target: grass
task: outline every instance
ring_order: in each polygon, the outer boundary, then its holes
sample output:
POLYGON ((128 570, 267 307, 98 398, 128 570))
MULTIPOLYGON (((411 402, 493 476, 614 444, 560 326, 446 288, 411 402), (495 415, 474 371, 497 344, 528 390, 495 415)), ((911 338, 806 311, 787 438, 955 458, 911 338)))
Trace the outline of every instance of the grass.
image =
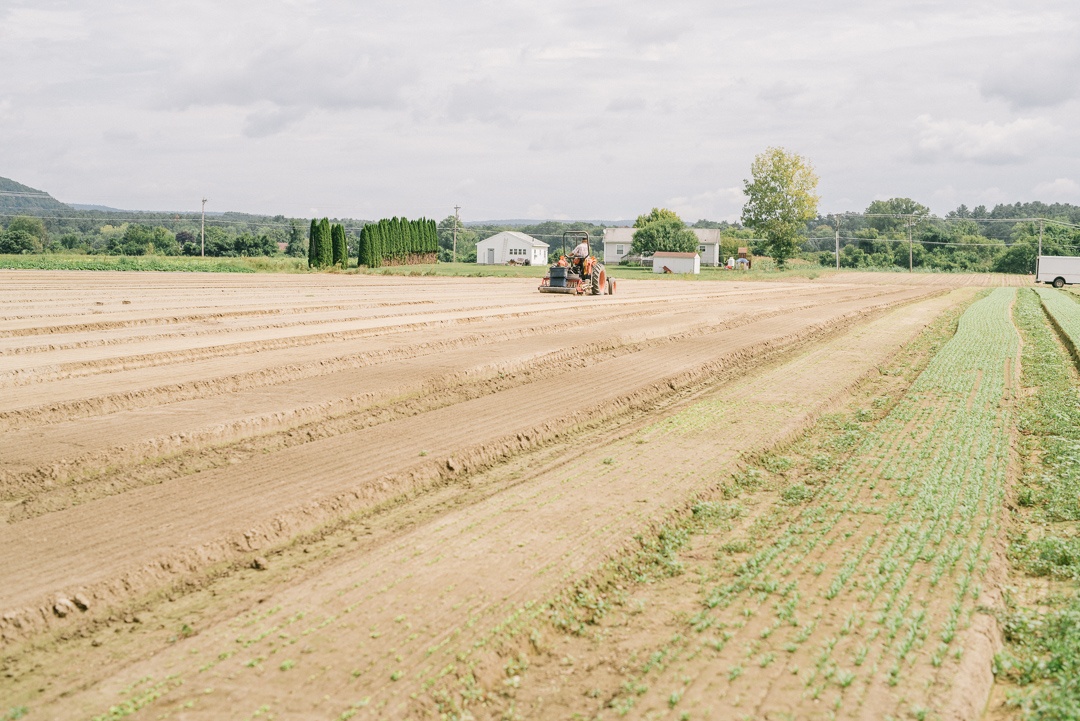
POLYGON ((262 257, 210 258, 179 256, 125 256, 58 254, 39 254, 35 255, 0 255, 0 269, 31 270, 145 271, 185 272, 268 273, 290 273, 307 272, 305 259, 278 257, 262 257))
POLYGON ((1022 468, 1017 491, 1019 510, 1014 513, 1019 529, 1010 542, 1009 557, 1019 572, 1052 579, 1046 597, 1033 601, 1044 608, 1036 610, 1011 600, 1001 620, 1007 647, 994 659, 996 676, 1021 687, 1009 696, 1027 720, 1052 721, 1080 718, 1080 544, 1077 525, 1080 476, 1077 457, 1080 446, 1080 406, 1076 393, 1077 373, 1070 363, 1070 351, 1080 320, 1080 307, 1060 292, 1022 290, 1013 314, 1024 338, 1021 381, 1025 387, 1038 390, 1024 400, 1020 419, 1022 468), (1064 338, 1059 338, 1050 327, 1048 316, 1064 338))
MULTIPOLYGON (((0 255, 0 269, 25 270, 159 271, 166 272, 295 273, 319 272, 310 270, 305 259, 279 256, 263 257, 244 257, 134 256, 90 255, 70 253, 0 255)), ((699 275, 655 274, 649 267, 609 265, 606 271, 615 279, 660 279, 678 281, 764 281, 810 280, 840 272, 874 272, 874 269, 836 270, 807 264, 799 264, 782 271, 776 269, 771 263, 765 262, 751 271, 729 271, 723 268, 703 267, 699 275)), ((542 278, 547 270, 547 266, 504 266, 457 262, 382 267, 374 269, 352 267, 346 271, 334 268, 321 272, 352 274, 396 276, 542 278)))

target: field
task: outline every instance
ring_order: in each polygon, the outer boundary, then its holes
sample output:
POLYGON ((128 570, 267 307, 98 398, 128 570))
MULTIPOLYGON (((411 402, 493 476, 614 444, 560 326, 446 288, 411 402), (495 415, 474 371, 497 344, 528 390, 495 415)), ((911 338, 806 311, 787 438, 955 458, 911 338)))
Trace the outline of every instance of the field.
POLYGON ((1025 277, 848 273, 715 283, 625 278, 614 297, 576 298, 539 294, 533 277, 481 278, 349 274, 140 273, 0 270, 0 719, 455 718, 886 719, 1069 718, 1069 650, 1047 645, 1038 622, 1067 622, 1080 568, 1078 476, 1075 391, 1080 305, 1068 291, 1017 289, 1025 277))

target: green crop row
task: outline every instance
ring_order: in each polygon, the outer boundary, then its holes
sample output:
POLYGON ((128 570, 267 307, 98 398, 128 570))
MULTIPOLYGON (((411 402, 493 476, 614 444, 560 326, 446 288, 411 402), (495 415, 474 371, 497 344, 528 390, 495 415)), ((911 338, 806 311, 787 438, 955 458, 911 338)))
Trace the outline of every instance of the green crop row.
POLYGON ((995 673, 1022 687, 1022 692, 1012 694, 1012 702, 1020 706, 1026 718, 1041 721, 1080 718, 1080 570, 1080 538, 1077 526, 1080 483, 1080 404, 1077 393, 1077 374, 1070 366, 1068 354, 1047 322, 1049 317, 1067 347, 1080 325, 1080 306, 1063 292, 1022 290, 1016 306, 1015 317, 1024 337, 1021 380, 1024 386, 1038 391, 1025 397, 1020 415, 1021 455, 1025 465, 1017 489, 1018 505, 1025 510, 1015 513, 1017 530, 1010 544, 1010 559, 1021 572, 1047 577, 1059 586, 1045 598, 1030 599, 1045 608, 1037 611, 1011 601, 1001 620, 1007 645, 995 660, 995 673))
POLYGON ((955 336, 941 348, 908 392, 878 424, 866 433, 848 461, 822 484, 814 500, 774 540, 747 559, 728 582, 711 589, 705 600, 710 609, 744 606, 744 614, 755 614, 769 596, 779 596, 775 637, 791 653, 816 636, 825 635, 813 669, 803 669, 803 682, 814 698, 827 683, 860 689, 863 695, 875 680, 894 685, 902 680, 927 646, 934 667, 956 652, 952 641, 968 624, 978 602, 1004 505, 1011 425, 1007 368, 1017 357, 1020 339, 1008 316, 1015 290, 999 289, 972 305, 961 319, 955 336), (817 620, 836 604, 849 611, 841 628, 820 628, 817 620))

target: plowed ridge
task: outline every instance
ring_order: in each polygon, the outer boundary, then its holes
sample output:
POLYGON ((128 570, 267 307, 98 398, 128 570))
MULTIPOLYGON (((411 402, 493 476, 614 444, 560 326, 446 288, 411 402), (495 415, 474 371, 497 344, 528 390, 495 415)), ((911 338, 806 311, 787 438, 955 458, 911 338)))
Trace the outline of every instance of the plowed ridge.
MULTIPOLYGON (((424 651, 484 619, 494 625, 520 603, 545 596, 590 569, 658 518, 678 507, 729 469, 735 458, 701 435, 665 434, 676 455, 652 451, 647 430, 704 394, 738 399, 721 407, 730 432, 723 443, 763 447, 796 431, 953 301, 937 287, 872 283, 754 284, 645 281, 621 284, 619 296, 581 299, 541 296, 532 281, 390 279, 363 277, 186 278, 145 276, 13 273, 1 292, 3 307, 20 309, 0 341, 12 375, 1 400, 4 524, 0 526, 0 633, 12 645, 46 628, 106 621, 111 609, 224 564, 243 563, 323 524, 360 512, 378 523, 377 505, 393 501, 404 515, 433 499, 488 489, 457 514, 439 513, 412 537, 387 532, 322 574, 267 591, 281 596, 276 606, 333 612, 367 603, 358 627, 388 625, 418 598, 446 598, 417 613, 416 636, 371 645, 357 675, 317 683, 343 710, 361 676, 400 712, 417 685, 392 685, 380 672, 396 656, 417 684, 430 676, 424 651), (798 352, 812 353, 798 370, 758 379, 771 391, 755 399, 734 391, 764 362, 780 362, 798 352), (103 332, 116 332, 109 343, 92 345, 93 322, 103 332), (207 332, 220 322, 232 331, 207 332)), ((265 698, 304 714, 305 674, 272 691, 223 670, 218 688, 230 690, 204 704, 208 719, 237 698, 265 698)), ((46 703, 81 713, 102 708, 145 660, 133 659, 90 673, 85 691, 46 703)), ((336 653, 337 640, 357 630, 331 625, 312 637, 312 653, 336 653)), ((225 623, 197 637, 208 654, 235 628, 225 623)))

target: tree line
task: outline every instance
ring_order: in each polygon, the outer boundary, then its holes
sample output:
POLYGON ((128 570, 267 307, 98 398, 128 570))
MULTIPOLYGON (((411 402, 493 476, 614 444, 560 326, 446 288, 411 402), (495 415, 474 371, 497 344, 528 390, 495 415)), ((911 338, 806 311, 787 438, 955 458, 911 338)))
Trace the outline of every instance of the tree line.
POLYGON ((358 241, 358 265, 370 268, 376 268, 388 265, 400 265, 424 263, 436 263, 438 256, 439 243, 437 226, 435 221, 424 218, 416 220, 394 217, 363 226, 358 241))

